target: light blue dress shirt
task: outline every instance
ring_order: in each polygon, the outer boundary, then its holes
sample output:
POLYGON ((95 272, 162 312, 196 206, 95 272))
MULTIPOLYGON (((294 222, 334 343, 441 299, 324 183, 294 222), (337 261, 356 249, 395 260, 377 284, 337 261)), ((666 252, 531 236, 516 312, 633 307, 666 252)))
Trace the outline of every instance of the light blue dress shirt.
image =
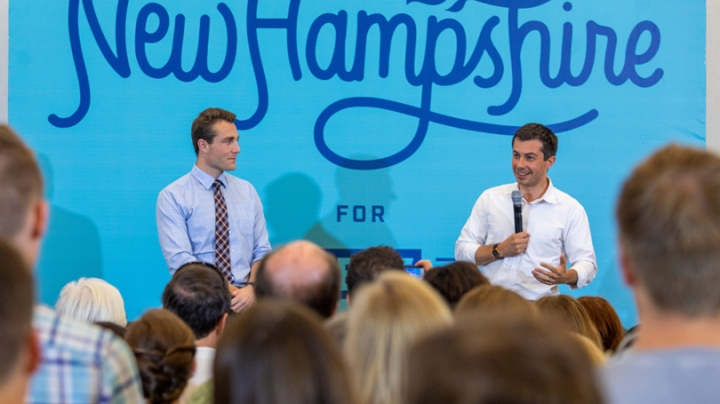
MULTIPOLYGON (((160 192, 157 203, 156 216, 160 245, 171 274, 187 262, 202 261, 215 265, 215 225, 214 178, 194 165, 192 171, 171 184, 160 192)), ((262 205, 256 190, 249 182, 223 172, 218 178, 223 184, 222 190, 227 207, 229 224, 231 265, 234 279, 233 283, 239 285, 248 280, 251 265, 270 251, 270 247, 262 205)))

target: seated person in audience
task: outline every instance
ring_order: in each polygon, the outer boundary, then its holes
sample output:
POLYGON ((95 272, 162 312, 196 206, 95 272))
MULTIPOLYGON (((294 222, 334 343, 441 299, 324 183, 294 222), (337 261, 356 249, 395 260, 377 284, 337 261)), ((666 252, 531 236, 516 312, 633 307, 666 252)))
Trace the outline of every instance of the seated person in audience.
POLYGON ((127 319, 125 311, 123 298, 117 288, 101 279, 95 278, 81 278, 77 281, 73 281, 64 286, 55 305, 56 311, 61 315, 89 322, 112 322, 124 328, 127 324, 127 319))
POLYGON ((321 318, 313 311, 297 303, 266 300, 261 300, 246 311, 230 319, 224 333, 219 342, 214 368, 213 391, 215 403, 251 404, 304 404, 309 403, 356 404, 340 352, 322 327, 321 318))
MULTIPOLYGON (((404 261, 400 254, 392 248, 387 246, 378 246, 368 248, 352 255, 349 262, 345 278, 345 282, 347 287, 347 302, 350 307, 352 298, 360 286, 371 282, 375 280, 379 274, 387 270, 404 271, 404 261)), ((335 341, 342 347, 346 338, 348 311, 345 311, 334 316, 325 322, 325 326, 335 341)))
POLYGON ((264 256, 259 266, 256 278, 255 291, 257 298, 270 298, 292 300, 303 304, 314 310, 322 317, 327 319, 336 312, 340 291, 340 269, 336 258, 312 242, 302 240, 290 243, 264 256))
POLYGON ((407 397, 406 404, 440 404, 495 403, 530 404, 542 403, 603 404, 592 363, 577 340, 569 333, 561 331, 544 321, 510 311, 491 313, 485 316, 479 316, 450 328, 442 330, 420 340, 409 352, 408 369, 412 369, 412 377, 408 378, 407 397))
MULTIPOLYGON (((41 345, 41 364, 33 376, 26 403, 94 403, 99 402, 122 403, 136 403, 142 400, 141 387, 137 369, 130 350, 122 340, 94 325, 63 317, 45 306, 36 305, 33 310, 33 327, 41 345)), ((49 205, 43 198, 43 182, 39 167, 32 152, 9 127, 0 124, 0 237, 10 242, 20 253, 29 268, 34 268, 38 259, 48 220, 49 205)))
POLYGON ((499 286, 487 284, 476 287, 467 293, 459 302, 455 310, 456 319, 460 321, 466 317, 471 317, 486 314, 497 310, 505 312, 510 311, 522 313, 531 316, 537 316, 539 313, 533 302, 525 299, 517 293, 499 286))
POLYGON ((182 319, 191 329, 194 335, 196 348, 195 359, 196 365, 194 373, 183 395, 184 398, 190 397, 195 389, 212 378, 212 369, 217 343, 224 330, 231 303, 231 297, 226 280, 218 270, 206 263, 189 263, 180 267, 166 286, 162 296, 163 308, 172 312, 182 319))
POLYGON ((131 323, 126 334, 126 340, 132 349, 136 359, 142 381, 143 394, 148 404, 172 404, 177 403, 191 376, 194 366, 194 358, 195 350, 193 334, 189 327, 176 315, 164 309, 150 309, 139 319, 131 323))
POLYGON ((720 399, 720 319, 720 206, 720 157, 710 152, 674 145, 659 150, 637 167, 623 185, 617 204, 616 216, 618 224, 620 264, 624 280, 632 289, 636 300, 641 327, 632 349, 614 357, 603 370, 609 403, 717 403, 720 399))
POLYGON ((358 393, 360 402, 366 404, 393 404, 405 402, 404 391, 405 380, 412 377, 407 366, 407 349, 420 338, 438 329, 450 326, 452 319, 451 311, 441 296, 425 282, 395 271, 387 271, 379 276, 377 280, 358 290, 349 314, 347 339, 345 343, 344 350, 351 374, 351 378, 358 393))
POLYGON ((589 316, 599 333, 602 341, 604 352, 610 355, 614 353, 624 336, 624 330, 616 311, 606 299, 596 296, 582 296, 577 299, 580 304, 585 308, 589 316))
POLYGON ((0 403, 22 403, 27 393, 30 378, 40 362, 40 350, 37 339, 31 327, 31 323, 34 300, 34 286, 30 270, 26 265, 19 253, 8 243, 0 239, 0 284, 4 288, 0 300, 0 403))
POLYGON ((584 336, 592 341, 600 349, 602 349, 602 342, 599 334, 584 307, 575 299, 568 295, 560 294, 562 295, 555 295, 545 296, 536 301, 535 303, 539 310, 542 317, 547 318, 552 318, 556 320, 565 327, 567 331, 573 332, 584 336))
POLYGON ((487 278, 480 272, 475 264, 461 261, 457 261, 447 265, 434 268, 425 273, 424 280, 440 293, 450 306, 454 309, 462 297, 473 288, 482 285, 489 284, 487 278))

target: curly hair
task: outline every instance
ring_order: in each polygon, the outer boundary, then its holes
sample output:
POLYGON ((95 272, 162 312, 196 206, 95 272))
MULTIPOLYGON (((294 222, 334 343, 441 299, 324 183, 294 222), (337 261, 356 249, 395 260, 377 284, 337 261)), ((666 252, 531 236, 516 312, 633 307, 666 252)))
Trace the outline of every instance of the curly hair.
POLYGON ((150 404, 169 404, 175 401, 180 397, 192 374, 195 351, 193 332, 182 320, 170 311, 163 309, 153 309, 148 311, 138 320, 132 323, 128 329, 126 336, 126 340, 131 347, 135 355, 142 380, 143 394, 150 404))

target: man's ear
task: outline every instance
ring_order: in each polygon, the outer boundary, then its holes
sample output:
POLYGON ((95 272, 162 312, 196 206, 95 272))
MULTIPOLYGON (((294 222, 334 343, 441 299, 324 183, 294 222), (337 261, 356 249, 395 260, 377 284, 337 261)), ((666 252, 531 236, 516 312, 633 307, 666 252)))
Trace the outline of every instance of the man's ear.
POLYGON ((32 209, 32 216, 31 236, 33 240, 41 240, 46 234, 49 222, 50 207, 48 202, 45 200, 39 200, 32 209))
POLYGON ((549 170, 554 164, 556 160, 556 156, 552 156, 547 159, 548 166, 547 169, 549 170))
POLYGON ((36 371, 39 366, 41 362, 41 350, 39 340, 34 330, 31 330, 29 333, 26 344, 27 359, 27 364, 23 370, 28 374, 32 374, 36 371))
POLYGON ((631 261, 622 245, 619 245, 618 248, 621 273, 625 284, 633 289, 636 285, 636 277, 634 273, 634 269, 631 261))
POLYGON ((199 151, 206 152, 208 151, 209 146, 207 141, 203 139, 199 139, 197 145, 198 143, 198 147, 199 151))

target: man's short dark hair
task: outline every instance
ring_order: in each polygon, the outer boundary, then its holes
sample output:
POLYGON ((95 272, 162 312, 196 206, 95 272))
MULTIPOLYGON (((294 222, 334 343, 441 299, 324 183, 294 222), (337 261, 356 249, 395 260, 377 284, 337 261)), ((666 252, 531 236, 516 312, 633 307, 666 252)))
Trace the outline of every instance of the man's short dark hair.
POLYGON ((353 255, 352 256, 348 265, 345 281, 348 290, 348 294, 352 295, 358 286, 372 281, 378 277, 379 273, 385 270, 404 270, 404 262, 400 254, 392 248, 387 246, 378 246, 368 248, 353 255))
POLYGON ((6 125, 0 125, 0 237, 11 239, 18 233, 24 224, 33 200, 43 197, 43 182, 41 173, 33 152, 27 147, 17 134, 6 125))
POLYGON ((32 274, 19 253, 9 244, 0 238, 0 284, 4 290, 0 294, 0 335, 0 385, 3 385, 14 369, 20 353, 23 349, 31 332, 31 322, 34 300, 34 290, 32 274))
POLYGON ((330 318, 336 309, 339 298, 340 284, 340 271, 338 261, 332 254, 322 251, 327 267, 322 281, 311 285, 306 284, 300 285, 289 283, 284 283, 285 289, 281 290, 268 272, 267 262, 281 250, 276 250, 265 255, 261 261, 256 275, 255 286, 255 293, 258 298, 266 297, 292 300, 301 303, 315 311, 324 318, 330 318))
POLYGON ((185 265, 178 269, 164 289, 162 296, 162 304, 164 308, 172 312, 182 319, 192 330, 196 339, 204 338, 213 331, 221 320, 224 314, 228 313, 230 309, 231 298, 225 278, 219 271, 201 263, 193 263, 185 265))
POLYGON ((447 301, 451 308, 455 308, 463 296, 472 289, 478 286, 489 284, 488 279, 482 274, 474 263, 458 261, 447 265, 433 268, 424 275, 424 280, 430 284, 447 301))
POLYGON ((516 139, 522 141, 539 140, 542 144, 543 159, 547 160, 551 157, 556 155, 558 144, 558 139, 551 129, 541 124, 535 123, 528 123, 517 130, 513 136, 512 145, 514 145, 516 139))
POLYGON ((216 134, 212 127, 219 121, 224 121, 235 124, 236 115, 226 110, 218 108, 208 108, 200 113, 197 118, 193 121, 191 129, 191 136, 196 156, 199 152, 199 147, 198 143, 200 139, 204 140, 211 145, 216 134))
POLYGON ((692 318, 717 315, 720 311, 720 226, 720 157, 706 151, 675 145, 670 145, 658 151, 634 169, 631 175, 623 185, 617 204, 617 215, 620 245, 638 285, 647 292, 652 303, 658 310, 679 314, 692 318))

